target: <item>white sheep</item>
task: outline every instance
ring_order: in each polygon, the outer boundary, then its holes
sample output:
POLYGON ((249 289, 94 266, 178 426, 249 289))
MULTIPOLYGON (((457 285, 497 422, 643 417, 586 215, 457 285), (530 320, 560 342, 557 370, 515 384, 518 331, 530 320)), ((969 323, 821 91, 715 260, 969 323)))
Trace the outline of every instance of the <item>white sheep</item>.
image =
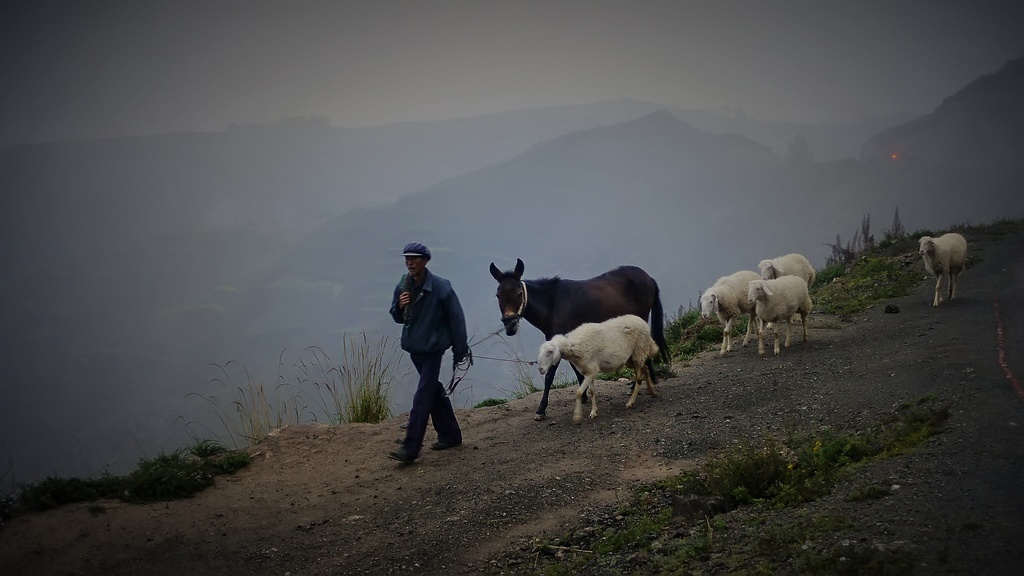
POLYGON ((812 286, 816 276, 816 271, 807 258, 800 254, 796 253, 791 253, 776 258, 763 260, 759 263, 759 268, 761 272, 761 277, 766 280, 774 279, 785 276, 796 276, 802 278, 808 286, 812 286))
POLYGON ((944 274, 948 276, 948 299, 952 301, 955 297, 957 278, 965 266, 967 250, 967 243, 962 235, 955 233, 948 233, 936 238, 924 236, 919 239, 919 251, 923 258, 925 267, 928 273, 936 276, 936 282, 932 306, 937 308, 942 300, 940 285, 944 274))
POLYGON ((750 281, 762 279, 758 273, 751 271, 740 271, 720 278, 702 294, 700 301, 701 305, 701 313, 703 317, 709 317, 712 313, 716 313, 718 318, 723 325, 723 338, 719 356, 723 356, 728 352, 732 351, 732 343, 731 334, 734 321, 743 314, 749 315, 746 333, 742 342, 742 346, 746 346, 755 329, 755 318, 753 308, 747 297, 750 281))
MULTIPOLYGON (((612 372, 626 365, 634 370, 635 380, 632 394, 626 405, 626 409, 633 406, 642 381, 646 380, 649 393, 653 396, 659 396, 654 388, 648 362, 659 353, 659 347, 653 340, 647 321, 635 315, 624 315, 598 323, 584 323, 567 334, 555 336, 540 346, 538 357, 539 370, 542 375, 562 359, 568 360, 585 376, 576 392, 574 423, 582 422, 582 397, 600 372, 612 372)), ((596 392, 591 391, 591 420, 597 416, 596 392)))
MULTIPOLYGON (((758 352, 762 357, 765 353, 764 346, 764 331, 769 323, 786 322, 786 334, 785 347, 790 347, 791 321, 794 315, 799 315, 803 329, 803 341, 808 342, 807 317, 813 305, 809 295, 807 283, 801 278, 796 276, 784 276, 779 278, 768 280, 760 279, 750 282, 748 292, 748 300, 754 303, 755 314, 758 319, 758 352)), ((780 354, 778 327, 774 331, 774 355, 780 354)))

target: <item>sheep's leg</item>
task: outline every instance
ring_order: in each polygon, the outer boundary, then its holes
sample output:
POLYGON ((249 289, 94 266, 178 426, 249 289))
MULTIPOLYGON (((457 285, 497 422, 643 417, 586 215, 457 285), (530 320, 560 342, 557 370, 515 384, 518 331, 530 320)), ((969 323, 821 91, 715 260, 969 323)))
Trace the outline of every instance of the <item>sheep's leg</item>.
POLYGON ((936 275, 936 279, 935 292, 932 306, 937 308, 941 300, 941 284, 942 274, 940 273, 936 275))
MULTIPOLYGON (((576 399, 573 419, 574 423, 578 423, 582 421, 582 399, 593 380, 593 376, 587 375, 579 386, 576 392, 576 399)), ((591 392, 592 400, 593 402, 593 392, 591 392)))
POLYGON ((765 356, 764 336, 765 330, 765 325, 759 318, 757 327, 758 339, 758 352, 760 356, 765 356))
POLYGON ((808 342, 808 328, 807 323, 808 313, 802 311, 800 315, 801 317, 801 322, 803 329, 803 342, 808 342))
POLYGON ((958 274, 950 273, 948 282, 949 294, 949 300, 951 301, 955 298, 956 286, 958 274))
POLYGON ((754 314, 750 313, 749 315, 747 328, 746 333, 742 342, 742 347, 745 347, 751 337, 756 322, 754 314))
MULTIPOLYGON (((779 355, 780 351, 779 340, 780 340, 778 327, 776 322, 776 325, 773 330, 774 338, 774 355, 779 355)), ((789 325, 787 321, 787 327, 789 325)))
POLYGON ((723 332, 722 346, 720 352, 720 356, 723 356, 732 349, 731 342, 731 332, 733 321, 732 317, 726 321, 723 332))
MULTIPOLYGON (((598 414, 596 394, 596 390, 589 390, 591 400, 592 408, 590 413, 589 418, 592 419, 596 418, 598 414)), ((594 380, 594 378, 591 378, 591 384, 594 380)))
POLYGON ((792 318, 786 320, 786 331, 785 348, 789 348, 791 344, 791 330, 792 318))

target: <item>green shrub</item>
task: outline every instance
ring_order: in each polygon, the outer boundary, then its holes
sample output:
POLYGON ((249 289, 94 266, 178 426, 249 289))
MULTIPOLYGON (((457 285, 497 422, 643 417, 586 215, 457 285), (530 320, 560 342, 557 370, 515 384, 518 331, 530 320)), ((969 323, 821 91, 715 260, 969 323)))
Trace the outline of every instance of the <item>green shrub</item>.
POLYGON ((233 473, 249 463, 250 457, 246 452, 229 451, 212 442, 204 441, 189 449, 140 460, 135 470, 124 476, 104 474, 94 479, 48 477, 41 481, 23 486, 17 505, 30 510, 44 510, 71 503, 88 502, 100 499, 117 499, 127 502, 147 502, 173 500, 191 497, 214 483, 215 476, 233 473))

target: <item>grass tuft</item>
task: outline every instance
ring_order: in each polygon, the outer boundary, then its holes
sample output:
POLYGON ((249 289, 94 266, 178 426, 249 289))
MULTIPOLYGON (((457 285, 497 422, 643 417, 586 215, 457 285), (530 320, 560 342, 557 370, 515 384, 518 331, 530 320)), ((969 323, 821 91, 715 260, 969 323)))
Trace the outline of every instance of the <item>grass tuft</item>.
MULTIPOLYGON (((228 450, 214 443, 202 442, 192 448, 141 460, 135 470, 124 476, 105 474, 93 479, 48 477, 41 481, 23 486, 18 501, 18 507, 36 511, 49 509, 66 504, 104 499, 116 499, 126 502, 140 503, 181 499, 190 497, 213 484, 216 476, 233 473, 248 464, 250 456, 246 453, 228 450)), ((90 511, 94 515, 103 511, 101 506, 90 506, 90 511)))

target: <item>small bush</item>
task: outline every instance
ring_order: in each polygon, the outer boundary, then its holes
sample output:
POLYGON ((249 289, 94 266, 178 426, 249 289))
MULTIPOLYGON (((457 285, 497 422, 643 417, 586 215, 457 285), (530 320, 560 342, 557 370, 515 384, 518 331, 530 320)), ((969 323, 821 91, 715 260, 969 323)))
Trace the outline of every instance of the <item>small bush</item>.
POLYGON ((124 476, 104 474, 94 479, 49 477, 39 482, 24 486, 18 499, 18 506, 30 510, 44 510, 67 504, 108 498, 131 502, 147 502, 173 500, 191 497, 212 484, 216 475, 231 474, 249 463, 250 458, 247 453, 227 450, 212 442, 200 442, 190 450, 160 455, 151 459, 142 459, 135 470, 124 476))

